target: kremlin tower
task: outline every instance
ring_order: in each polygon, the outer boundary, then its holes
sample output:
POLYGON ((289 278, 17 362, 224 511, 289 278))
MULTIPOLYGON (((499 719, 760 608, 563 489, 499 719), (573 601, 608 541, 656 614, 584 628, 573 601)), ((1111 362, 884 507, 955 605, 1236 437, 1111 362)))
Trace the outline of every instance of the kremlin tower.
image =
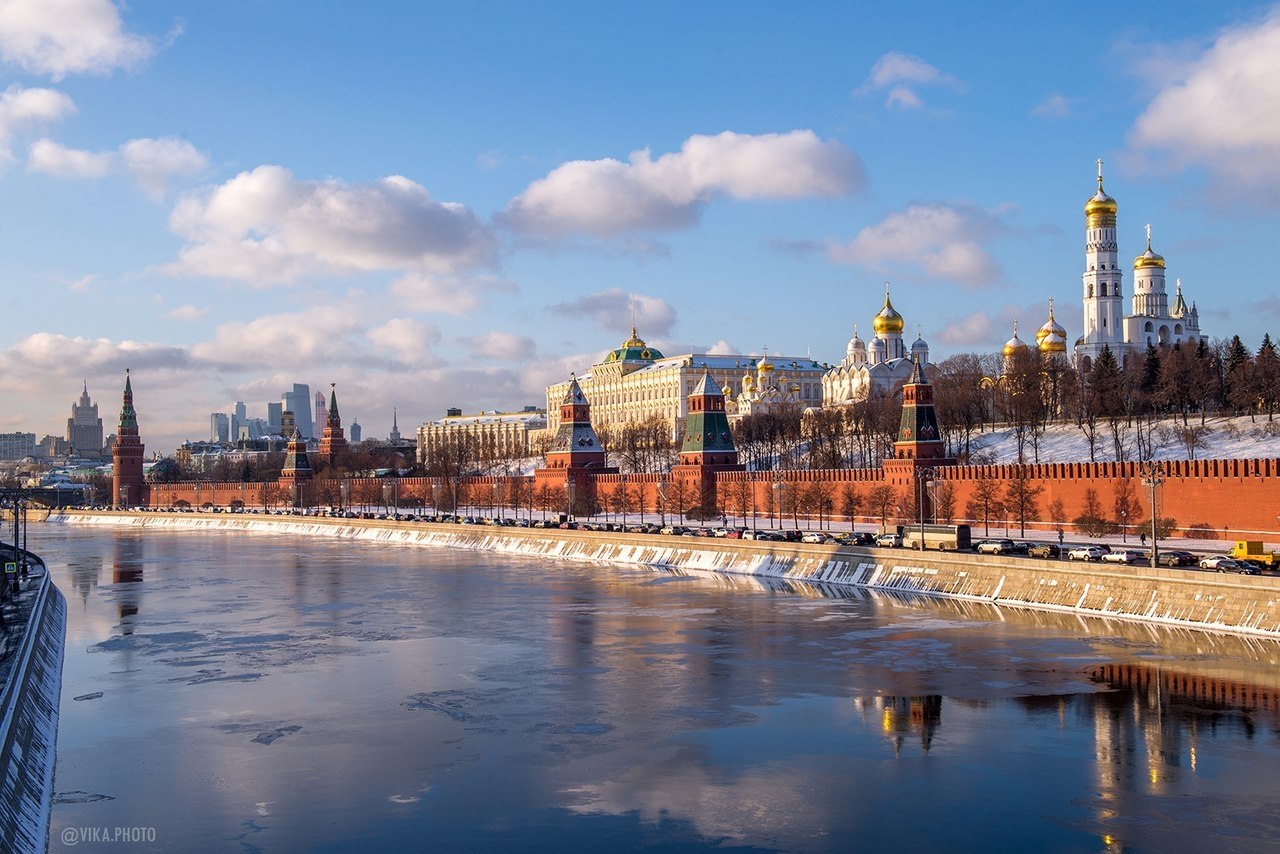
POLYGON ((546 457, 546 467, 535 470, 536 487, 565 488, 570 497, 566 505, 574 505, 594 497, 594 475, 617 473, 617 469, 606 467, 606 454, 591 423, 590 404, 580 387, 577 378, 573 376, 560 406, 560 419, 558 428, 546 457))
POLYGON ((326 420, 318 452, 318 459, 329 465, 333 465, 336 459, 342 456, 347 450, 348 446, 343 430, 340 416, 336 399, 336 384, 331 383, 331 393, 327 409, 326 420))
POLYGON ((688 398, 688 413, 684 438, 679 454, 679 462, 672 469, 672 477, 684 482, 703 508, 716 507, 716 472, 746 470, 740 463, 727 418, 725 394, 708 371, 703 376, 688 398))
POLYGON ((113 480, 112 501, 114 506, 121 508, 147 504, 143 473, 143 461, 144 447, 140 440, 129 371, 126 369, 126 381, 116 440, 112 450, 113 466, 113 480))

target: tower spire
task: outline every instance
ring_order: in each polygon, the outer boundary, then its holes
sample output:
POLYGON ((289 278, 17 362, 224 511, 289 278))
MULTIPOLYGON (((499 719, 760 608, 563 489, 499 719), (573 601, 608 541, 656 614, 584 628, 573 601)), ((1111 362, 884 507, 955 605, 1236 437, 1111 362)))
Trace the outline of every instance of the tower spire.
POLYGON ((1099 158, 1097 161, 1097 180, 1099 193, 1101 192, 1103 187, 1103 159, 1099 158))

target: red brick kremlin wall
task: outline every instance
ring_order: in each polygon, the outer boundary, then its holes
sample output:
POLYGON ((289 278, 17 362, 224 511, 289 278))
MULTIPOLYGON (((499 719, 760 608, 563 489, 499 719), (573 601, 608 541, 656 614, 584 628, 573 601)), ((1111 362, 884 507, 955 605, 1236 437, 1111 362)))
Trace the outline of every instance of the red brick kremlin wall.
MULTIPOLYGON (((1164 462, 1164 483, 1159 492, 1159 515, 1175 519, 1180 529, 1206 524, 1218 538, 1257 538, 1280 531, 1280 459, 1164 462)), ((1088 488, 1095 491, 1104 517, 1112 518, 1118 482, 1128 481, 1139 512, 1128 521, 1135 536, 1150 516, 1150 492, 1143 484, 1140 463, 1071 463, 1030 465, 1021 468, 1032 489, 1039 488, 1033 525, 1050 530, 1061 524, 1071 533, 1070 521, 1083 513, 1088 488), (1065 519, 1048 519, 1047 510, 1056 499, 1062 501, 1065 519)), ((864 499, 860 520, 878 522, 867 507, 868 491, 885 481, 880 469, 804 470, 777 472, 720 472, 714 476, 719 505, 740 519, 753 504, 758 523, 764 527, 776 515, 775 496, 787 507, 787 490, 810 489, 814 483, 828 486, 835 517, 839 518, 844 487, 850 483, 864 499), (774 485, 780 482, 786 485, 780 493, 774 485)), ((227 507, 240 502, 249 507, 284 507, 292 503, 289 494, 275 484, 184 482, 150 485, 150 504, 154 507, 217 505, 227 507)), ((395 480, 351 479, 348 505, 382 507, 384 483, 396 483, 400 506, 435 507, 432 483, 440 483, 442 496, 451 494, 453 483, 433 478, 406 478, 395 480)), ((495 507, 500 483, 503 506, 528 508, 533 477, 485 477, 464 479, 458 484, 460 508, 477 512, 495 507)), ((666 516, 671 516, 681 498, 687 507, 697 503, 698 496, 673 486, 671 476, 626 474, 627 511, 653 517, 661 512, 660 484, 666 480, 666 516)), ((940 468, 937 477, 954 484, 955 521, 964 521, 964 510, 980 481, 995 481, 1003 494, 1018 466, 994 465, 940 468)), ((341 504, 339 481, 320 479, 303 487, 301 505, 327 507, 341 504)), ((622 506, 616 495, 622 488, 624 475, 595 476, 596 499, 603 513, 622 506)), ((890 484, 898 492, 894 505, 908 508, 910 483, 890 484)), ((562 505, 565 498, 546 495, 543 500, 554 510, 562 505)), ((889 518, 890 523, 913 521, 889 518)))

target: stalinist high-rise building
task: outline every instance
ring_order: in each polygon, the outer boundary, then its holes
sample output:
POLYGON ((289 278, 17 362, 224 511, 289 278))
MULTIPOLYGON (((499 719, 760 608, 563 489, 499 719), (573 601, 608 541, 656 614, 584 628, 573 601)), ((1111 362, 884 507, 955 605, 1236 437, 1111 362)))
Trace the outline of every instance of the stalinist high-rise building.
POLYGON ((1197 344, 1202 337, 1196 305, 1188 307, 1183 297, 1179 280, 1171 308, 1166 290, 1164 257, 1152 250, 1150 225, 1148 226, 1146 250, 1133 261, 1134 289, 1129 314, 1124 314, 1123 289, 1123 272, 1120 266, 1117 236, 1117 202, 1103 190, 1102 160, 1098 160, 1097 192, 1085 204, 1086 255, 1083 279, 1084 333, 1075 344, 1077 364, 1087 370, 1105 346, 1121 361, 1128 355, 1144 353, 1149 345, 1197 344))
POLYGON ((86 381, 82 394, 77 402, 73 404, 71 417, 67 420, 66 437, 75 454, 88 457, 97 457, 101 455, 103 444, 103 424, 98 412, 98 405, 92 404, 88 394, 86 381))

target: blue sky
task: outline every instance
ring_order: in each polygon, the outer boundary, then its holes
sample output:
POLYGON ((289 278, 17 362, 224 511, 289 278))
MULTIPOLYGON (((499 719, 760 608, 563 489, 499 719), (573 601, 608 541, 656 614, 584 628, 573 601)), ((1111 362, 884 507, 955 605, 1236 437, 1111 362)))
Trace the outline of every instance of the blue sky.
POLYGON ((254 417, 294 382, 337 386, 344 417, 383 437, 398 406, 402 432, 456 404, 468 411, 542 403, 544 386, 588 365, 626 335, 634 296, 641 336, 667 352, 783 353, 837 362, 856 322, 866 335, 887 281, 912 333, 919 327, 935 356, 998 350, 1016 317, 1027 331, 1042 323, 1050 296, 1072 339, 1080 333, 1084 201, 1093 193, 1096 158, 1106 160, 1106 190, 1118 200, 1121 255, 1140 254, 1145 224, 1211 337, 1240 334, 1253 349, 1280 312, 1273 271, 1258 259, 1275 238, 1280 186, 1280 11, 1257 3, 1134 3, 1091 10, 1078 4, 998 10, 953 3, 847 4, 349 3, 0 0, 0 276, 8 320, 0 331, 0 430, 59 434, 83 378, 113 423, 125 367, 132 368, 143 437, 152 450, 208 435, 208 414, 243 399, 254 417))

